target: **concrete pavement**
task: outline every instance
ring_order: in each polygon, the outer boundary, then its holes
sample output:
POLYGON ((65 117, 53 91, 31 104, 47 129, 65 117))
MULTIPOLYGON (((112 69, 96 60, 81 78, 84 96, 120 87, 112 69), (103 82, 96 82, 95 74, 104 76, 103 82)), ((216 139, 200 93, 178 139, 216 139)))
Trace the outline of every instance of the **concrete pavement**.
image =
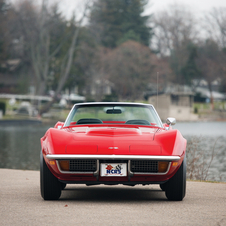
POLYGON ((187 193, 185 199, 181 202, 171 202, 167 200, 164 193, 160 190, 158 185, 140 186, 131 187, 123 186, 92 186, 88 187, 84 185, 68 185, 59 200, 55 201, 45 201, 40 197, 39 178, 39 171, 28 171, 4 169, 0 169, 0 225, 73 225, 104 225, 108 226, 112 225, 116 226, 121 225, 201 225, 226 225, 226 183, 219 183, 187 182, 187 193))

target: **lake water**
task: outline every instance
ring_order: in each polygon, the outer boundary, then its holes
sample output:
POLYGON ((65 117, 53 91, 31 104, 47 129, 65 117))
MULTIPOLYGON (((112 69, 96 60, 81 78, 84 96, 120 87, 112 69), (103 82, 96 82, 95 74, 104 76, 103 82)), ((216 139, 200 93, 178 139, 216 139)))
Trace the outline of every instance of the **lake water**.
MULTIPOLYGON (((182 123, 177 123, 173 128, 180 130, 182 134, 188 141, 187 151, 188 169, 188 178, 197 179, 204 179, 220 181, 226 181, 226 122, 186 122, 182 123), (212 162, 211 160, 213 154, 212 162)), ((51 125, 30 125, 0 126, 0 168, 20 169, 39 170, 39 158, 41 146, 40 145, 40 139, 51 125)))
POLYGON ((183 136, 200 136, 217 137, 224 136, 226 139, 226 122, 179 122, 181 123, 177 123, 173 128, 180 130, 183 136))

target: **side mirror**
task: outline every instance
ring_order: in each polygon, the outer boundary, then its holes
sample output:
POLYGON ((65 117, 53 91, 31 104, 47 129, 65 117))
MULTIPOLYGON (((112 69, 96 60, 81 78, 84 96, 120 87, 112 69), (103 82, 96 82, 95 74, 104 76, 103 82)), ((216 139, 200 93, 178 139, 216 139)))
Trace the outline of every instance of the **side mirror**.
POLYGON ((55 124, 54 128, 61 129, 63 127, 64 123, 63 122, 59 122, 59 121, 55 124))
POLYGON ((176 119, 174 118, 170 118, 172 117, 166 119, 166 123, 169 125, 175 125, 176 123, 176 119))

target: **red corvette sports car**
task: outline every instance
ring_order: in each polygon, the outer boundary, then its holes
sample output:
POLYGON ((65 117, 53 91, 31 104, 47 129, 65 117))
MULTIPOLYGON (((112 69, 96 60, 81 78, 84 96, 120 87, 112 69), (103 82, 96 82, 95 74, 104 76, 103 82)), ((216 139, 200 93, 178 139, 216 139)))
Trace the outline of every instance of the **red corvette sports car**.
POLYGON ((58 199, 61 195, 61 191, 65 188, 66 184, 78 184, 95 185, 99 184, 112 185, 120 184, 133 186, 139 184, 145 185, 154 184, 159 184, 169 200, 183 200, 186 190, 186 141, 178 130, 170 128, 177 121, 173 118, 168 118, 165 125, 163 125, 156 111, 152 105, 145 104, 112 102, 108 103, 103 103, 83 103, 74 105, 65 122, 58 122, 53 129, 51 127, 41 139, 40 172, 40 182, 41 194, 44 200, 53 200, 58 199))

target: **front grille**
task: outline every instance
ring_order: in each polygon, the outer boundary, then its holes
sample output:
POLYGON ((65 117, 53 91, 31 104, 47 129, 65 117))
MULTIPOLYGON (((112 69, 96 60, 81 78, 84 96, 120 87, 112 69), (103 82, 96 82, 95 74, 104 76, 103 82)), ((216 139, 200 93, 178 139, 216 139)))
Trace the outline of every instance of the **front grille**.
POLYGON ((131 172, 136 173, 158 173, 158 161, 148 160, 131 160, 131 172))
POLYGON ((97 161, 95 160, 85 160, 80 159, 76 160, 70 160, 69 167, 70 171, 77 172, 95 172, 97 169, 97 161))

